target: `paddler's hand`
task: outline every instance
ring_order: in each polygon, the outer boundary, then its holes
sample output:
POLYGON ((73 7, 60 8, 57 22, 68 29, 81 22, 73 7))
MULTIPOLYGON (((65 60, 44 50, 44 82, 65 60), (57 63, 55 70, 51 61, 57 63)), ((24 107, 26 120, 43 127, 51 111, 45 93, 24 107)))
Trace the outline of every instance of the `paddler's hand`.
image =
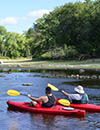
POLYGON ((28 95, 29 99, 31 96, 29 93, 28 95))
POLYGON ((63 89, 59 89, 59 92, 63 93, 65 91, 63 89))

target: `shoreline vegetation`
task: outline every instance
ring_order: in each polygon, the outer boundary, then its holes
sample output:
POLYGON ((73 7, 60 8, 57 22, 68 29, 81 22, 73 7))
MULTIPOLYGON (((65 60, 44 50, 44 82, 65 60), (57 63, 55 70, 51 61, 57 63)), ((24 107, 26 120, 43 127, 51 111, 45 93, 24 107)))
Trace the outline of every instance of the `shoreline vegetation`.
POLYGON ((31 58, 27 59, 29 58, 22 58, 18 59, 0 59, 0 68, 14 68, 12 67, 17 68, 26 68, 41 69, 56 70, 56 69, 60 70, 71 69, 86 69, 90 70, 88 69, 92 70, 90 69, 95 70, 100 70, 100 59, 92 59, 81 61, 73 61, 57 60, 32 60, 31 58))
MULTIPOLYGON (((45 78, 67 78, 84 79, 89 79, 100 80, 100 59, 91 59, 83 61, 68 61, 52 60, 33 60, 30 58, 22 58, 18 59, 1 59, 0 62, 0 68, 1 72, 9 73, 9 74, 14 71, 15 72, 33 72, 37 71, 38 72, 42 72, 42 75, 35 75, 32 77, 36 77, 39 76, 45 78), (45 72, 49 72, 49 74, 51 70, 53 75, 49 75, 45 74, 45 72), (56 72, 53 72, 54 71, 56 72)), ((3 77, 5 75, 0 75, 0 77, 3 77)))

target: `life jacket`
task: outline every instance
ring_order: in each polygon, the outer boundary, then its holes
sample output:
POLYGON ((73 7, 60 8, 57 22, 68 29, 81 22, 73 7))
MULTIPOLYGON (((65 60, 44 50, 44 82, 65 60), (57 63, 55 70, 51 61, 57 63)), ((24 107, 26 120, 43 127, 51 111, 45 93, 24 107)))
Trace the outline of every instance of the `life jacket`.
POLYGON ((86 94, 82 95, 82 96, 81 100, 78 100, 72 99, 72 102, 70 103, 75 104, 84 104, 88 103, 88 99, 86 94))
POLYGON ((54 105, 55 101, 55 97, 53 95, 51 96, 47 96, 48 98, 48 102, 46 103, 42 103, 42 107, 52 107, 54 105))

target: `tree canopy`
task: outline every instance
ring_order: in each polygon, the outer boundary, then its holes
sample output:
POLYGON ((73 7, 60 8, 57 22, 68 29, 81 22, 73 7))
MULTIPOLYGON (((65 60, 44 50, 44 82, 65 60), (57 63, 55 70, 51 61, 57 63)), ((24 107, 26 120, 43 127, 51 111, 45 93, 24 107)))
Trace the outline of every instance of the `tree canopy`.
POLYGON ((34 38, 31 49, 31 54, 32 52, 33 57, 52 58, 57 58, 66 59, 70 58, 74 59, 76 58, 80 59, 82 55, 84 59, 85 58, 100 57, 100 45, 99 47, 100 37, 100 0, 96 0, 98 1, 88 1, 81 3, 83 2, 70 3, 63 5, 65 6, 58 7, 47 15, 44 15, 42 18, 38 19, 34 25, 34 38))
POLYGON ((29 28, 24 34, 20 34, 9 32, 2 26, 0 26, 0 55, 3 56, 7 56, 11 58, 14 57, 26 57, 31 56, 34 58, 56 59, 66 59, 64 60, 71 59, 80 59, 92 58, 96 58, 100 57, 100 45, 99 47, 100 41, 100 0, 92 1, 88 0, 84 2, 81 2, 69 3, 59 7, 57 7, 52 11, 48 14, 43 15, 43 17, 38 19, 34 24, 33 22, 33 27, 29 28))

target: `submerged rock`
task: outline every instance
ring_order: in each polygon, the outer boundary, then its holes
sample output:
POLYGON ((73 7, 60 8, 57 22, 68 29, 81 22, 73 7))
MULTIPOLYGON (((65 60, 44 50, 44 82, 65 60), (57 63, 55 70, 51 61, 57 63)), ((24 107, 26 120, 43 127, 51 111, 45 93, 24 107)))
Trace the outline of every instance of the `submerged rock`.
POLYGON ((23 83, 25 84, 21 84, 24 86, 32 86, 32 83, 23 83))
POLYGON ((5 75, 0 75, 0 77, 5 77, 5 75))

